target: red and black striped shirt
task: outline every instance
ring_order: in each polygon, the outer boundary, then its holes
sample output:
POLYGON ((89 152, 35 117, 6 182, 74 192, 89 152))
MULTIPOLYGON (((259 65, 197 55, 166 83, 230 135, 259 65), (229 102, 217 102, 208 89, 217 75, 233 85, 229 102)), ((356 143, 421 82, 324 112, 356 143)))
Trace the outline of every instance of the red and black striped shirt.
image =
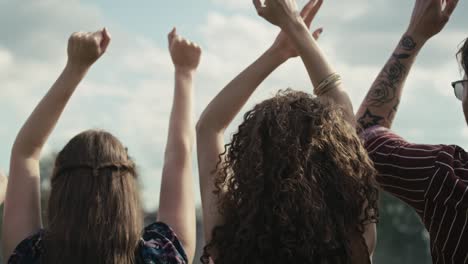
POLYGON ((468 155, 462 148, 452 145, 433 145, 411 144, 384 127, 377 126, 365 130, 361 135, 365 142, 365 146, 379 173, 377 179, 383 189, 405 202, 415 209, 430 234, 430 244, 433 263, 468 263, 468 155))

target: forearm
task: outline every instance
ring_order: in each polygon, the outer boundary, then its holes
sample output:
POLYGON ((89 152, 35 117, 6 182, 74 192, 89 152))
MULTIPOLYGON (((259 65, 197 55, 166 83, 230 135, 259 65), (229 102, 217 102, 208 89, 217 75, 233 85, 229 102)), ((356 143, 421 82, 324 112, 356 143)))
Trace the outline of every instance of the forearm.
POLYGON ((269 49, 257 60, 232 81, 212 100, 203 113, 197 125, 198 131, 203 132, 209 131, 217 133, 223 132, 232 121, 259 85, 278 67, 286 60, 277 54, 273 49, 269 49))
POLYGON ((176 232, 185 249, 190 262, 194 255, 196 240, 196 223, 192 168, 192 150, 195 135, 192 115, 193 103, 193 81, 195 70, 184 70, 176 69, 175 74, 175 85, 172 109, 169 124, 169 130, 166 148, 161 188, 158 220, 169 224, 176 232))
POLYGON ((411 33, 405 33, 394 52, 372 85, 368 93, 356 115, 361 130, 377 125, 391 128, 394 119, 399 106, 405 82, 418 54, 425 42, 423 39, 414 37, 411 33))
MULTIPOLYGON (((325 56, 319 47, 317 43, 310 33, 302 20, 290 22, 286 30, 288 32, 290 37, 295 44, 297 49, 306 68, 312 83, 314 87, 318 87, 320 83, 336 72, 328 62, 325 56)), ((349 96, 340 84, 337 87, 320 96, 323 100, 330 101, 338 105, 343 109, 346 120, 352 124, 354 124, 354 117, 352 105, 349 96)))
POLYGON ((175 75, 175 86, 172 109, 170 118, 168 138, 165 155, 166 160, 172 159, 174 156, 178 159, 185 159, 191 154, 195 138, 195 135, 192 112, 193 106, 193 85, 194 71, 184 70, 176 70, 175 75))
POLYGON ((87 69, 75 67, 71 65, 67 65, 58 79, 38 105, 28 119, 20 131, 13 146, 12 154, 15 156, 19 156, 26 158, 39 159, 40 153, 48 137, 54 128, 69 99, 77 86, 86 74, 87 69))

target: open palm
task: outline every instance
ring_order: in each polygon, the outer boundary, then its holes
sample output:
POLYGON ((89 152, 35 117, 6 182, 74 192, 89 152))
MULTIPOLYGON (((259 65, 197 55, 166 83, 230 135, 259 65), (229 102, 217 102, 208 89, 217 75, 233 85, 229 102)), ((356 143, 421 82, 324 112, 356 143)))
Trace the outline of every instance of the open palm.
MULTIPOLYGON (((289 39, 288 35, 283 31, 281 31, 273 43, 272 48, 280 51, 282 56, 287 59, 299 56, 299 54, 293 43, 289 39)), ((301 17, 303 18, 304 22, 309 29, 312 23, 322 4, 324 0, 310 0, 304 7, 301 12, 301 17)), ((322 28, 317 28, 312 34, 315 39, 318 40, 323 30, 322 28)))

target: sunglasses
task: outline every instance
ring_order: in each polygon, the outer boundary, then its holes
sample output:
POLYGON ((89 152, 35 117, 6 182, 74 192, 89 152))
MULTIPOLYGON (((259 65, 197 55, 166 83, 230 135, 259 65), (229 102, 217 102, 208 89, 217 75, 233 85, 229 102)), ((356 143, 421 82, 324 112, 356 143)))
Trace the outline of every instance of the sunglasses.
POLYGON ((460 99, 458 100, 463 100, 464 89, 468 87, 468 80, 461 80, 452 83, 452 87, 454 88, 454 91, 456 98, 460 99))

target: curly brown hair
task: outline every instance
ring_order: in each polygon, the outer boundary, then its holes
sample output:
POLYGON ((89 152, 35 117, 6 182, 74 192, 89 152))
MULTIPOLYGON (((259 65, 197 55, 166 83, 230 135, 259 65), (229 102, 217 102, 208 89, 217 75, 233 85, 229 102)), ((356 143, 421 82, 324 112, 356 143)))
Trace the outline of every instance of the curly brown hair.
POLYGON ((358 234, 363 245, 362 235, 366 224, 378 221, 378 191, 375 179, 375 170, 354 129, 344 120, 342 111, 332 105, 305 93, 288 89, 257 105, 245 114, 244 120, 221 155, 217 168, 215 184, 219 198, 219 209, 225 222, 212 231, 212 240, 206 245, 201 261, 208 264, 211 255, 215 264, 270 263, 353 263, 351 255, 364 254, 368 252, 352 252, 356 247, 353 240, 358 234))
POLYGON ((465 39, 457 53, 457 57, 466 75, 468 75, 468 39, 465 39))

